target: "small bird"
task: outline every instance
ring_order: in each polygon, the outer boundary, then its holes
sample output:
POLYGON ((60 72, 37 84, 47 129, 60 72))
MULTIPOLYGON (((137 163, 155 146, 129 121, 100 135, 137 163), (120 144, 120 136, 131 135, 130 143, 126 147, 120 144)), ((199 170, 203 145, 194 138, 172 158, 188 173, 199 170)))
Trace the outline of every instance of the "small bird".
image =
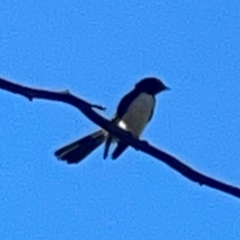
MULTIPOLYGON (((149 121, 150 121, 153 115, 156 100, 155 95, 166 90, 171 89, 165 86, 161 80, 155 77, 148 77, 139 81, 135 86, 135 88, 123 97, 118 105, 116 113, 113 118, 112 121, 125 130, 131 132, 135 137, 139 137, 149 121)), ((128 145, 123 142, 119 141, 113 136, 106 131, 101 129, 82 138, 61 148, 55 152, 55 156, 60 160, 65 161, 70 164, 77 164, 92 152, 98 147, 105 142, 104 159, 107 157, 109 148, 112 142, 117 142, 117 146, 112 154, 112 159, 117 159, 123 152, 128 146, 128 145)))

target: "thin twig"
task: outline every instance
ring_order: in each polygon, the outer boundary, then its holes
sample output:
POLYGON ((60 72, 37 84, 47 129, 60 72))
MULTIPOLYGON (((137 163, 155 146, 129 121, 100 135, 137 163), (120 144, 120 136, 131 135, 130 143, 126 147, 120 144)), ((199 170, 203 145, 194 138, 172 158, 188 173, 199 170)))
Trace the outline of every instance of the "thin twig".
POLYGON ((35 98, 39 99, 43 99, 55 101, 58 101, 69 104, 75 107, 79 110, 88 118, 93 122, 98 125, 129 145, 163 162, 190 180, 199 183, 200 185, 204 185, 232 195, 240 199, 240 188, 221 182, 213 178, 207 176, 195 170, 169 154, 162 151, 152 146, 148 143, 146 141, 142 141, 136 138, 128 132, 123 130, 110 121, 104 118, 93 110, 92 108, 96 108, 104 111, 104 108, 95 104, 91 104, 86 101, 79 98, 73 95, 68 91, 58 92, 32 88, 24 86, 14 83, 0 77, 0 88, 7 91, 17 94, 19 94, 31 100, 35 98))

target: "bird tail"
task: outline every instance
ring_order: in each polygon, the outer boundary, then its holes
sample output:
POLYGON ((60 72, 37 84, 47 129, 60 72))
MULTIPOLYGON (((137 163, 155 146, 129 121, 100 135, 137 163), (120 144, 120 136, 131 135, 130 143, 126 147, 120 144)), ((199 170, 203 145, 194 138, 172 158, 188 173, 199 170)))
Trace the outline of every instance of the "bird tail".
POLYGON ((104 130, 100 130, 96 132, 95 132, 84 137, 80 139, 61 148, 55 152, 55 156, 60 160, 65 161, 70 164, 76 164, 82 160, 92 152, 105 141, 106 137, 106 133, 104 130))

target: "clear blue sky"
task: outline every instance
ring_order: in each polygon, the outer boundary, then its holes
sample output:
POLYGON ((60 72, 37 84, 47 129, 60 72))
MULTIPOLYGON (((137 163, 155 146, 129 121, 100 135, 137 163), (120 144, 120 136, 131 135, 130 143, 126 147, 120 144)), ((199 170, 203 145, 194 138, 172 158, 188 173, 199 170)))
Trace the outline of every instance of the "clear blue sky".
MULTIPOLYGON (((154 117, 142 137, 162 149, 178 157, 196 169, 226 182, 240 186, 240 100, 240 0, 224 1, 130 1, 52 1, 31 1, 3 0, 0 4, 0 75, 23 84, 55 90, 67 89, 87 100, 108 107, 103 116, 111 117, 121 97, 130 90, 140 78, 150 75, 158 76, 173 90, 159 95, 154 117)), ((38 100, 30 102, 24 98, 0 90, 0 133, 1 137, 0 156, 0 240, 29 240, 38 239, 105 240, 202 239, 240 240, 240 200, 220 192, 192 183, 162 163, 140 152, 130 149, 116 161, 102 159, 103 148, 99 149, 80 164, 73 166, 57 161, 53 154, 56 149, 98 128, 75 109, 65 104, 38 100)))

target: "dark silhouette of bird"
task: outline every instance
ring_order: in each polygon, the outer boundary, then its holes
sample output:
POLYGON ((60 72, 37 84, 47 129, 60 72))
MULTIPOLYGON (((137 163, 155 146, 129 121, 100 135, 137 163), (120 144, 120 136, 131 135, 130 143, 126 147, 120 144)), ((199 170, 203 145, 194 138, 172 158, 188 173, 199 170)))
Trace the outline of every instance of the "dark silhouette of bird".
MULTIPOLYGON (((121 100, 119 104, 115 115, 112 120, 115 123, 120 127, 127 131, 131 132, 135 137, 139 137, 149 121, 150 121, 153 115, 156 101, 155 96, 159 93, 169 89, 160 79, 153 77, 148 77, 141 80, 135 85, 134 89, 125 95, 121 100)), ((123 152, 128 146, 128 145, 121 141, 119 141, 113 136, 106 131, 101 129, 82 138, 61 148, 55 152, 56 157, 60 160, 65 161, 70 164, 75 164, 81 161, 98 147, 105 142, 104 158, 107 158, 109 148, 112 142, 117 142, 117 145, 115 149, 112 154, 112 159, 117 159, 123 152)))

